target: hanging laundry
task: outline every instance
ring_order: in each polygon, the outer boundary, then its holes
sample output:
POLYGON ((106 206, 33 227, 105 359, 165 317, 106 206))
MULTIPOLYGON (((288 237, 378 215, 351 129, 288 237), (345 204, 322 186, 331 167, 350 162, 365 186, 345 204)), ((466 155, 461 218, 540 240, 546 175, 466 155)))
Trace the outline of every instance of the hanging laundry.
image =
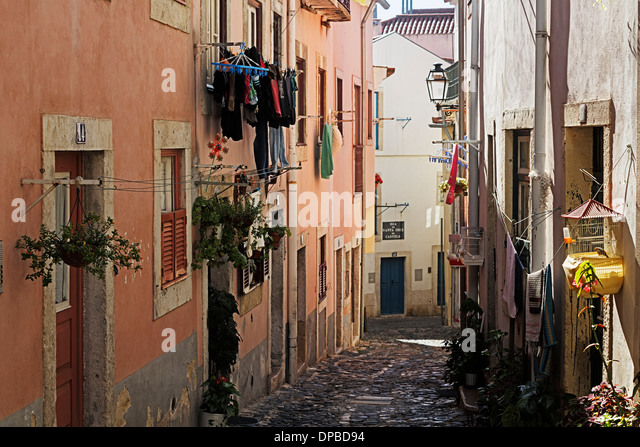
POLYGON ((332 143, 332 139, 333 135, 332 126, 329 124, 325 124, 323 132, 322 142, 321 163, 321 174, 322 178, 326 179, 330 178, 333 172, 332 143))
POLYGON ((332 153, 335 155, 342 146, 343 144, 343 139, 340 130, 337 125, 333 125, 332 146, 333 144, 332 153))
POLYGON ((260 179, 268 179, 268 123, 264 116, 258 116, 258 121, 255 126, 256 134, 254 141, 254 156, 257 172, 260 179))
POLYGON ((525 341, 535 343, 539 342, 541 326, 541 317, 542 301, 544 293, 544 269, 530 273, 527 277, 527 284, 525 313, 525 341))
POLYGON ((551 266, 547 265, 545 272, 545 284, 542 314, 542 336, 541 343, 542 351, 538 373, 541 375, 550 376, 550 363, 551 347, 557 344, 557 340, 555 331, 554 314, 553 287, 551 273, 551 266))
POLYGON ((515 301, 516 273, 517 253, 509 235, 506 235, 506 254, 505 275, 503 293, 502 297, 504 302, 508 305, 508 314, 510 318, 515 318, 517 314, 517 309, 515 301))
POLYGON ((278 163, 279 161, 282 167, 288 167, 289 163, 286 158, 285 150, 284 137, 284 132, 282 127, 275 128, 271 127, 269 129, 269 133, 271 160, 272 166, 271 173, 278 173, 278 163))

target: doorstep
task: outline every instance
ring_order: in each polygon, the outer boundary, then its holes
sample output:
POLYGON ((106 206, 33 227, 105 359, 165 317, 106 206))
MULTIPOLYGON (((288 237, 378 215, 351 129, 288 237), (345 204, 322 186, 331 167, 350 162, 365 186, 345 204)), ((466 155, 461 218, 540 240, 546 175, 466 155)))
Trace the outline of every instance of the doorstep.
POLYGON ((477 389, 471 389, 464 386, 459 386, 460 398, 460 404, 462 408, 466 411, 474 413, 478 413, 479 409, 478 405, 479 393, 477 389))

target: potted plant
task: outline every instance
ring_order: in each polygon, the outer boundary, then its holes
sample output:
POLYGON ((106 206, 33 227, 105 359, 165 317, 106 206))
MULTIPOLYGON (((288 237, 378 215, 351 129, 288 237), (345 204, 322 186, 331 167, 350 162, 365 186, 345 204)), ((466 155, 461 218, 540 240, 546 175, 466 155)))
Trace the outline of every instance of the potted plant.
POLYGON ((200 239, 194 244, 193 263, 193 268, 201 268, 204 261, 208 261, 214 266, 221 266, 228 262, 232 262, 235 268, 245 268, 247 264, 246 248, 243 243, 251 235, 251 248, 255 249, 263 220, 261 203, 255 204, 250 197, 246 197, 236 203, 214 196, 210 198, 198 197, 195 202, 193 209, 193 225, 200 225, 200 239))
MULTIPOLYGON (((467 195, 468 187, 468 182, 466 178, 458 177, 456 180, 456 182, 454 190, 455 194, 462 194, 467 195)), ((443 181, 438 184, 438 188, 442 193, 447 194, 450 188, 450 185, 448 181, 443 181)))
POLYGON ((210 287, 208 293, 208 310, 207 314, 209 369, 210 373, 209 378, 202 385, 204 389, 202 399, 200 421, 201 426, 219 426, 225 424, 227 417, 238 415, 238 403, 235 396, 240 396, 234 384, 228 380, 232 369, 236 362, 241 338, 237 330, 237 324, 233 316, 239 313, 235 297, 230 293, 210 287))
POLYGON ((63 262, 73 267, 80 268, 102 279, 105 279, 105 270, 109 262, 113 263, 114 272, 118 274, 118 268, 128 268, 136 271, 142 268, 139 263, 141 259, 139 247, 139 243, 132 243, 120 236, 117 230, 113 226, 113 219, 109 217, 105 221, 95 213, 88 213, 80 223, 63 225, 60 231, 50 231, 42 224, 37 240, 24 234, 17 242, 16 248, 24 250, 21 254, 22 260, 30 260, 33 273, 27 275, 25 279, 34 280, 42 278, 44 287, 52 282, 53 269, 55 265, 63 262))
POLYGON ((237 416, 239 411, 239 406, 235 396, 240 396, 234 384, 228 380, 225 376, 211 377, 201 385, 205 388, 202 397, 202 403, 200 407, 201 412, 200 417, 200 425, 206 427, 220 427, 226 425, 226 421, 229 416, 237 416))
POLYGON ((281 239, 286 235, 287 237, 291 236, 291 232, 289 228, 285 226, 278 225, 273 227, 265 226, 262 228, 261 233, 265 240, 265 244, 269 249, 278 250, 281 239))

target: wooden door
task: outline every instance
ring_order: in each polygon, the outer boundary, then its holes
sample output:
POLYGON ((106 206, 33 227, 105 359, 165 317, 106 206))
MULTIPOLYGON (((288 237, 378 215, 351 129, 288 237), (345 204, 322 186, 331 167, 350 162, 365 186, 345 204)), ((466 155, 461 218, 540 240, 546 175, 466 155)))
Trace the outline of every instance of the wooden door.
MULTIPOLYGON (((82 425, 82 270, 60 263, 56 268, 56 381, 57 391, 56 410, 57 426, 62 427, 82 425)), ((55 190, 56 214, 56 229, 70 222, 74 223, 82 221, 82 209, 76 200, 82 200, 82 195, 78 188, 60 184, 55 190)), ((74 178, 82 175, 81 153, 56 153, 56 178, 74 178)))
POLYGON ((381 261, 381 315, 404 314, 404 258, 383 258, 381 261))

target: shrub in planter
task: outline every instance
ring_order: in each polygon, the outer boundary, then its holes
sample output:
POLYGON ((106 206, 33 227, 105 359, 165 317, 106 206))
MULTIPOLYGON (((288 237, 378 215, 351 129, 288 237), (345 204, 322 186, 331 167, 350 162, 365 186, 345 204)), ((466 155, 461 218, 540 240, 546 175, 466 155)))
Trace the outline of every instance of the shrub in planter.
POLYGON ((563 421, 563 426, 594 427, 640 427, 640 404, 634 402, 632 396, 627 396, 624 389, 612 386, 605 381, 591 389, 591 393, 585 396, 578 397, 563 421))
POLYGON ((291 232, 288 227, 279 225, 273 227, 265 226, 260 229, 260 235, 264 238, 265 242, 265 247, 268 249, 277 250, 279 246, 282 237, 288 236, 287 237, 291 236, 291 232))
POLYGON ((139 263, 141 259, 139 248, 139 243, 132 243, 120 236, 117 230, 113 226, 113 219, 109 217, 105 221, 95 213, 88 213, 79 224, 68 224, 63 226, 59 232, 48 230, 43 224, 40 229, 40 235, 36 240, 24 234, 17 242, 16 248, 24 250, 21 254, 22 260, 30 260, 33 273, 27 275, 25 279, 34 280, 42 278, 44 287, 51 283, 54 266, 62 262, 74 267, 78 267, 104 280, 107 265, 111 262, 117 275, 119 268, 127 268, 136 271, 142 268, 139 263))
POLYGON ((236 203, 231 203, 224 199, 215 196, 211 198, 198 197, 194 203, 193 212, 193 223, 200 226, 200 239, 195 242, 192 266, 200 269, 205 261, 209 261, 213 266, 221 266, 228 262, 232 262, 235 268, 245 268, 247 264, 247 257, 241 243, 252 234, 252 248, 255 249, 261 225, 264 219, 261 214, 262 210, 262 204, 253 202, 250 197, 243 198, 236 203))
POLYGON ((235 297, 230 293, 209 287, 207 322, 209 339, 208 345, 210 377, 202 384, 204 388, 200 410, 206 413, 217 413, 229 416, 238 414, 238 403, 235 397, 240 396, 234 384, 227 380, 237 360, 241 338, 237 330, 237 324, 233 316, 239 312, 235 297))

